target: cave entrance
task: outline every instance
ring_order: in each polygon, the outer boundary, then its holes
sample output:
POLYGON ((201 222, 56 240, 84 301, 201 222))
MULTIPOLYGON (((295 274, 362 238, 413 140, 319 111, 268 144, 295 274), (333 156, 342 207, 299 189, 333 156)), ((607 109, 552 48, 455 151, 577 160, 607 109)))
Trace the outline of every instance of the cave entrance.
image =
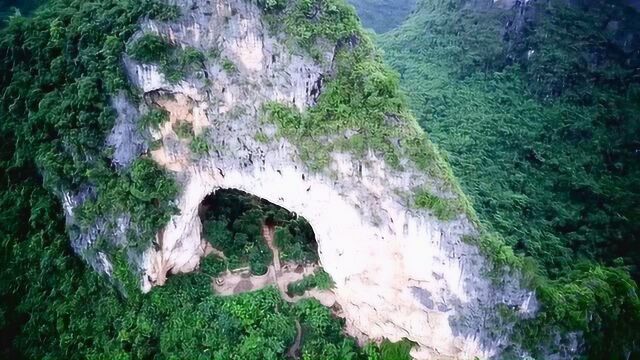
POLYGON ((304 287, 315 287, 314 279, 320 275, 328 277, 319 267, 317 245, 312 227, 304 218, 268 201, 239 190, 231 189, 221 189, 205 197, 199 208, 199 214, 202 225, 202 236, 206 243, 205 257, 201 262, 201 270, 215 277, 214 289, 220 294, 228 295, 255 290, 270 285, 276 285, 285 296, 296 296, 308 289, 304 287))

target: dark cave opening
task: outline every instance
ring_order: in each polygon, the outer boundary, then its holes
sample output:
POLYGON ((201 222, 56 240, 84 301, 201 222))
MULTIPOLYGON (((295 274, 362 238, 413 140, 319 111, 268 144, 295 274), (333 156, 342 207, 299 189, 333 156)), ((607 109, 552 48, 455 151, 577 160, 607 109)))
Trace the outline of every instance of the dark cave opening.
POLYGON ((225 268, 229 270, 248 268, 252 275, 265 275, 270 265, 274 262, 286 264, 313 264, 318 262, 318 254, 317 245, 312 227, 304 218, 264 199, 236 189, 220 189, 204 198, 198 211, 202 224, 202 236, 208 242, 215 253, 224 257, 225 268), (278 254, 278 259, 274 259, 274 254, 278 254))

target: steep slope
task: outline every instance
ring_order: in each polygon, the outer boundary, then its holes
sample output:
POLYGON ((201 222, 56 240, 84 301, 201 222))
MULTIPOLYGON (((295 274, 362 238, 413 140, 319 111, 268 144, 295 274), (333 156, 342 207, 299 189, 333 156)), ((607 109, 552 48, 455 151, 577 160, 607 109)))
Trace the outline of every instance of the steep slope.
MULTIPOLYGON (((448 153, 447 157, 483 221, 519 253, 529 256, 538 263, 538 272, 546 278, 538 287, 542 316, 547 318, 547 327, 555 320, 566 329, 579 329, 585 333, 585 349, 592 358, 625 357, 637 349, 640 312, 636 286, 629 273, 637 280, 639 259, 637 249, 639 219, 636 205, 640 192, 637 185, 638 103, 639 15, 623 2, 576 1, 500 2, 485 1, 451 2, 425 1, 402 27, 379 38, 387 60, 401 75, 401 82, 421 123, 438 145, 448 153)), ((546 331, 535 328, 523 338, 543 338, 546 331)))
MULTIPOLYGON (((487 356, 499 353, 508 343, 503 340, 511 327, 489 332, 482 330, 480 323, 503 323, 495 308, 500 304, 527 316, 536 310, 531 291, 519 290, 516 278, 505 278, 495 285, 479 276, 493 268, 475 246, 464 244, 463 237, 475 234, 460 205, 464 200, 444 173, 445 168, 410 118, 405 118, 392 76, 379 66, 366 37, 357 28, 357 21, 349 9, 340 4, 336 13, 328 4, 310 8, 304 2, 280 11, 267 10, 274 34, 260 20, 263 16, 257 6, 240 1, 211 4, 204 2, 182 7, 181 21, 168 23, 148 22, 130 44, 132 58, 126 58, 129 77, 144 94, 145 103, 140 111, 159 107, 168 117, 149 133, 159 146, 150 151, 150 158, 176 175, 182 191, 176 203, 179 211, 156 238, 155 247, 145 251, 138 263, 143 273, 144 288, 163 283, 167 272, 178 273, 194 270, 203 251, 197 208, 205 196, 219 188, 232 188, 251 193, 304 216, 315 230, 321 263, 336 283, 335 293, 347 321, 347 331, 353 335, 398 340, 406 337, 419 345, 414 354, 417 358, 487 356), (167 56, 178 56, 187 51, 200 54, 195 70, 174 82, 162 54, 155 60, 144 55, 149 43, 160 41, 178 52, 167 56), (308 27, 311 37, 297 39, 299 48, 291 54, 282 36, 308 27), (421 198, 450 203, 453 209, 442 215, 430 208, 420 210, 421 198), (194 151, 192 146, 199 138, 206 144, 203 151, 194 151), (177 128, 185 123, 193 132, 184 137, 177 128), (364 91, 360 94, 350 94, 346 91, 359 85, 364 91), (315 58, 306 55, 305 44, 315 58)), ((136 154, 122 149, 130 145, 116 136, 114 154, 136 154)), ((94 228, 90 227, 77 239, 91 248, 94 228)), ((99 251, 96 257, 109 272, 108 254, 99 251)), ((132 159, 119 159, 118 164, 129 164, 132 159)))
MULTIPOLYGON (((116 118, 112 105, 120 109, 110 96, 120 89, 126 91, 126 81, 120 65, 125 42, 138 27, 138 19, 169 19, 176 15, 176 9, 153 1, 122 1, 52 0, 30 18, 14 17, 0 36, 0 85, 2 95, 0 117, 0 253, 3 265, 0 278, 0 357, 36 359, 139 358, 176 358, 267 359, 282 358, 295 340, 297 322, 304 332, 299 351, 309 358, 379 358, 382 353, 398 348, 397 344, 368 344, 362 348, 342 333, 343 323, 317 302, 304 300, 294 304, 285 303, 274 288, 234 297, 215 296, 211 290, 211 278, 219 274, 225 266, 211 256, 203 260, 199 271, 175 277, 146 295, 139 292, 139 278, 132 277, 126 262, 127 253, 101 240, 112 261, 114 278, 106 278, 86 267, 71 251, 58 189, 88 190, 89 186, 79 184, 88 182, 98 190, 86 194, 95 200, 95 208, 76 212, 79 216, 127 210, 132 216, 123 221, 138 224, 138 229, 124 235, 133 254, 137 242, 146 247, 144 234, 153 234, 168 221, 165 198, 175 196, 173 181, 150 160, 137 160, 129 167, 110 166, 114 152, 101 152, 116 118)), ((131 133, 136 127, 117 127, 131 133)), ((141 143, 132 140, 134 149, 141 143)), ((406 353, 407 344, 399 348, 406 353)))
MULTIPOLYGON (((123 318, 110 327, 101 322, 99 330, 117 334, 119 355, 134 347, 145 354, 157 353, 157 340, 163 353, 172 347, 214 350, 219 357, 243 357, 232 345, 216 349, 190 330, 189 340, 182 345, 175 332, 159 333, 163 324, 183 330, 185 321, 166 313, 173 306, 200 329, 222 326, 213 333, 243 333, 243 350, 255 356, 256 349, 266 348, 276 358, 293 338, 291 313, 307 311, 321 318, 325 333, 334 332, 331 344, 335 355, 339 330, 316 306, 304 304, 294 311, 269 291, 226 301, 212 296, 198 274, 190 277, 199 287, 189 290, 189 280, 180 280, 167 290, 150 288, 165 283, 166 276, 196 270, 204 252, 197 208, 207 195, 221 188, 239 189, 306 216, 317 234, 320 262, 336 283, 335 292, 350 334, 363 340, 408 339, 417 344, 412 353, 416 358, 460 358, 527 354, 520 339, 510 339, 522 321, 536 318, 537 302, 520 271, 525 262, 495 238, 480 233, 472 211, 443 160, 407 111, 394 74, 384 67, 351 8, 339 1, 259 2, 202 0, 169 7, 154 3, 56 1, 34 22, 21 18, 10 23, 1 48, 8 56, 2 63, 3 110, 2 135, 7 138, 6 175, 11 188, 18 186, 14 169, 39 170, 45 186, 63 202, 72 249, 115 284, 122 295, 145 311, 141 315, 123 305, 117 313, 123 318), (251 329, 254 324, 274 338, 257 345, 251 329), (220 306, 226 313, 204 318, 220 306), (186 298, 198 311, 179 303, 186 298), (91 13, 101 14, 95 21, 87 21, 91 13), (281 335, 270 326, 282 326, 281 335), (151 293, 141 296, 139 287, 151 293)), ((548 351, 560 357, 571 356, 580 335, 571 333, 568 342, 548 351)), ((84 350, 92 343, 61 335, 58 344, 65 352, 73 352, 71 343, 84 350)), ((76 328, 72 315, 55 325, 76 328)), ((548 332, 564 339, 555 327, 548 332)), ((113 338, 98 338, 111 346, 113 338)))

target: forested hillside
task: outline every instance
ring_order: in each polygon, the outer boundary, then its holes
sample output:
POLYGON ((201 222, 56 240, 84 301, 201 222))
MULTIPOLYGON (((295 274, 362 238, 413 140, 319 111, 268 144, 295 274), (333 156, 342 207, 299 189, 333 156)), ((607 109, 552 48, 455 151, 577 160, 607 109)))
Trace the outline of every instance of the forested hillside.
POLYGON ((548 319, 556 318, 565 328, 584 331, 592 358, 621 358, 639 345, 640 309, 635 281, 640 280, 640 182, 640 76, 638 61, 640 15, 621 2, 586 1, 570 7, 561 1, 542 1, 511 9, 502 9, 487 2, 425 1, 402 27, 379 37, 387 60, 400 74, 402 84, 421 124, 443 150, 489 232, 500 235, 516 252, 532 258, 538 265, 536 272, 549 279, 539 289, 548 319))
MULTIPOLYGON (((379 37, 387 61, 399 72, 403 87, 419 121, 446 155, 482 222, 481 236, 498 244, 503 240, 514 250, 528 286, 535 287, 543 308, 537 318, 519 322, 514 341, 540 358, 558 348, 580 346, 591 359, 618 359, 639 357, 640 307, 637 283, 640 279, 640 94, 639 49, 640 17, 622 2, 588 1, 577 2, 543 1, 512 9, 496 8, 491 1, 422 0, 404 25, 379 37)), ((165 286, 141 295, 122 257, 114 257, 114 282, 88 269, 70 249, 63 208, 55 191, 61 187, 78 188, 87 180, 102 192, 79 213, 89 220, 97 213, 133 208, 142 229, 136 238, 145 247, 174 211, 170 201, 177 191, 174 181, 153 162, 139 158, 128 171, 115 171, 103 148, 105 133, 115 121, 108 94, 123 92, 132 95, 119 63, 126 43, 143 17, 167 19, 177 16, 175 9, 155 0, 51 0, 38 11, 29 13, 36 2, 0 2, 0 20, 13 13, 12 5, 31 17, 15 17, 0 30, 0 257, 0 359, 162 358, 283 359, 298 335, 296 323, 304 330, 299 353, 303 359, 407 359, 410 343, 359 346, 343 333, 343 323, 313 299, 288 304, 273 287, 229 298, 212 296, 211 280, 229 264, 213 257, 205 258, 199 272, 171 277, 165 286)), ((248 264, 256 275, 264 273, 266 249, 244 225, 260 224, 264 215, 247 200, 230 197, 218 201, 227 206, 205 219, 206 236, 235 254, 234 262, 248 264)), ((381 32, 394 28, 413 8, 413 3, 391 4, 354 0, 367 24, 381 32)), ((307 225, 286 218, 291 254, 303 258, 315 256, 307 225)), ((326 0, 338 18, 357 25, 353 12, 333 0, 326 0)), ((277 8, 281 2, 260 1, 261 6, 277 8)))
MULTIPOLYGON (((101 211, 130 209, 142 226, 128 250, 133 252, 142 240, 146 246, 174 210, 169 201, 176 191, 174 181, 148 159, 138 159, 129 170, 116 171, 110 164, 103 147, 106 132, 115 122, 108 96, 119 91, 129 91, 120 63, 125 44, 143 17, 167 20, 178 15, 175 8, 154 0, 52 0, 28 17, 15 16, 0 32, 0 261, 0 359, 139 359, 143 358, 224 359, 283 359, 294 343, 298 344, 294 352, 306 359, 406 359, 411 344, 405 343, 360 346, 342 332, 343 322, 315 300, 302 300, 294 304, 285 302, 273 287, 233 297, 214 296, 211 289, 212 279, 228 265, 212 257, 204 259, 199 272, 171 277, 165 286, 143 295, 120 250, 113 259, 113 278, 109 279, 91 270, 71 250, 62 207, 55 193, 61 189, 77 188, 84 179, 99 187, 100 195, 80 212, 86 221, 101 211)), ((208 234, 224 244, 234 244, 230 231, 213 226, 208 234)), ((296 247, 291 237, 280 240, 290 247, 289 256, 303 256, 307 250, 296 247)), ((263 259, 249 251, 249 259, 260 272, 263 259)), ((234 229, 247 239, 242 217, 234 229)), ((347 12, 336 15, 351 18, 356 25, 354 13, 347 8, 347 12)))

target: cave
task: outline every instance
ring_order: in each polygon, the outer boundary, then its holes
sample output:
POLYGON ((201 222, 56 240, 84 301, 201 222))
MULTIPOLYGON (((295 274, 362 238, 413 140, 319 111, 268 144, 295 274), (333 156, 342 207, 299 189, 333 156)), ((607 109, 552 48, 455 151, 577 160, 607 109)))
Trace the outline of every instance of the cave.
POLYGON ((202 228, 201 234, 205 248, 204 256, 201 260, 200 269, 215 278, 213 287, 220 295, 231 295, 256 290, 269 285, 275 285, 282 290, 284 296, 303 295, 305 290, 299 283, 306 279, 303 285, 313 288, 316 273, 324 274, 319 266, 317 244, 313 230, 307 220, 295 213, 261 198, 237 189, 220 189, 204 197, 198 208, 198 214, 202 228))
MULTIPOLYGON (((164 284, 167 273, 209 272, 215 294, 232 295, 275 283, 267 265, 269 256, 262 241, 250 241, 249 236, 259 237, 262 224, 270 225, 278 219, 260 215, 252 234, 237 235, 239 228, 251 227, 251 221, 227 224, 213 210, 223 202, 222 195, 240 191, 258 197, 248 202, 259 207, 266 201, 288 210, 288 217, 304 216, 312 228, 317 260, 308 263, 320 265, 332 282, 331 297, 317 299, 325 306, 340 305, 345 321, 345 332, 359 338, 416 341, 423 358, 440 358, 442 354, 463 358, 489 357, 494 348, 486 350, 476 339, 490 338, 497 347, 503 337, 484 331, 478 336, 476 320, 494 319, 496 303, 532 305, 520 307, 532 314, 535 310, 532 292, 519 286, 517 280, 496 284, 484 276, 490 265, 477 247, 466 240, 478 235, 474 225, 462 208, 452 219, 439 219, 433 209, 417 206, 413 198, 417 191, 426 190, 443 198, 464 199, 455 186, 450 188, 446 169, 441 168, 436 151, 427 145, 425 154, 364 151, 343 144, 361 143, 357 129, 343 128, 341 117, 319 116, 319 132, 288 134, 280 118, 290 118, 290 110, 302 113, 325 98, 315 99, 312 89, 318 78, 335 73, 331 61, 321 61, 302 55, 290 56, 290 48, 261 24, 261 11, 248 2, 232 2, 231 8, 238 8, 242 18, 217 14, 212 17, 187 16, 177 26, 153 23, 152 31, 185 46, 212 50, 211 35, 224 36, 224 54, 238 66, 232 77, 221 70, 217 59, 203 64, 216 81, 202 82, 191 79, 175 84, 168 82, 159 67, 130 60, 126 72, 144 94, 162 89, 169 95, 157 104, 169 113, 169 123, 152 131, 153 140, 161 144, 148 155, 157 165, 169 171, 179 184, 180 193, 174 201, 177 211, 156 236, 159 246, 147 249, 137 262, 142 271, 142 291, 164 284), (224 235, 213 243, 234 246, 242 243, 250 249, 230 260, 217 261, 216 249, 226 256, 232 254, 207 243, 207 235, 224 235), (180 138, 171 123, 184 120, 193 123, 193 138, 180 138), (208 151, 193 151, 192 141, 197 137, 206 140, 208 151), (276 103, 289 110, 264 114, 265 105, 276 103), (471 326, 460 327, 450 321, 452 317, 464 319, 470 316, 471 326)), ((403 127, 396 142, 422 146, 424 138, 415 119, 400 117, 390 122, 386 115, 379 126, 403 127)), ((276 282, 284 300, 296 301, 301 290, 276 282)), ((334 58, 336 46, 327 47, 327 60, 334 58)), ((286 273, 296 277, 298 265, 286 273)), ((307 295, 320 287, 303 292, 307 295)))

